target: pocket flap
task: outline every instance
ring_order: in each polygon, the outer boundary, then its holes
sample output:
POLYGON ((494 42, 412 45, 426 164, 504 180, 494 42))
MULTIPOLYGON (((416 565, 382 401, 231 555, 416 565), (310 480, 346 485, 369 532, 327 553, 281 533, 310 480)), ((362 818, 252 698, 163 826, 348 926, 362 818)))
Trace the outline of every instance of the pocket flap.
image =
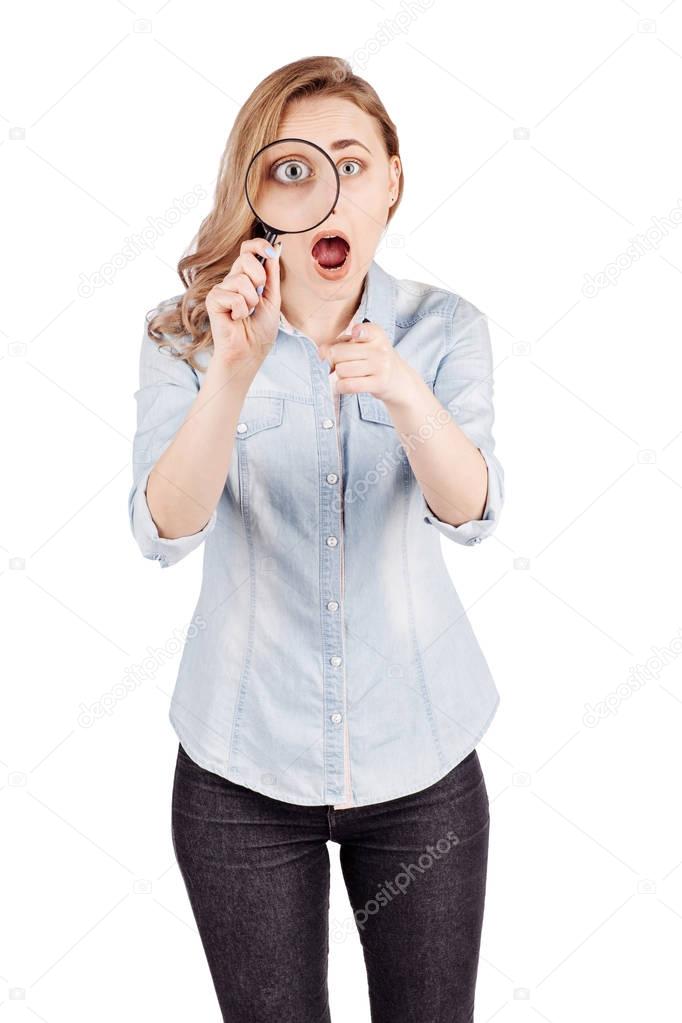
POLYGON ((247 396, 242 407, 236 433, 236 437, 243 440, 262 430, 278 426, 282 423, 284 399, 277 397, 255 396, 247 396))
POLYGON ((366 392, 357 392, 359 410, 361 418, 372 422, 384 424, 393 427, 393 422, 389 413, 385 405, 382 400, 366 392))

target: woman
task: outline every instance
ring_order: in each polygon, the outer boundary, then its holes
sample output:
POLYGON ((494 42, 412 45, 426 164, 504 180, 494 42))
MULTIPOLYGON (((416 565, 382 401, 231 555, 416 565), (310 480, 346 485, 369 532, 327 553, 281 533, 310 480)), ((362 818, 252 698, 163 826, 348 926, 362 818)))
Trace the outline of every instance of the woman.
POLYGON ((186 641, 169 716, 180 741, 171 803, 174 847, 225 1020, 330 1021, 327 988, 329 881, 328 840, 340 843, 340 860, 365 958, 372 1023, 472 1021, 485 892, 489 821, 488 798, 476 748, 497 710, 499 695, 443 561, 439 533, 460 544, 476 545, 497 526, 503 497, 503 471, 493 452, 492 363, 486 319, 474 305, 450 291, 390 276, 374 260, 375 250, 401 199, 403 179, 396 129, 375 91, 342 61, 323 57, 299 60, 275 71, 247 99, 231 131, 218 179, 215 206, 200 228, 196 249, 178 264, 186 291, 158 308, 143 339, 130 518, 141 553, 168 568, 205 541, 203 581, 191 635, 186 641), (309 140, 332 156, 340 177, 339 201, 323 225, 268 246, 243 195, 248 160, 264 145, 281 137, 309 140))

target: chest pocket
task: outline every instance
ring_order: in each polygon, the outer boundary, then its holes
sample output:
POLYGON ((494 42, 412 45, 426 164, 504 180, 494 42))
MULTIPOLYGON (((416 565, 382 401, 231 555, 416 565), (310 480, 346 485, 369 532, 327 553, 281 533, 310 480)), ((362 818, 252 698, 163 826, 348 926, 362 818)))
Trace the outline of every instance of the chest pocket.
MULTIPOLYGON (((386 425, 395 428, 392 419, 383 401, 373 395, 366 392, 358 392, 357 395, 360 418, 363 420, 386 425)), ((429 389, 433 391, 434 379, 433 375, 424 380, 429 389)))
POLYGON ((279 397, 257 396, 247 396, 243 404, 236 430, 236 439, 245 441, 264 430, 282 425, 284 413, 284 399, 279 397))
POLYGON ((366 392, 358 392, 357 395, 360 417, 364 420, 375 423, 379 423, 393 427, 393 422, 386 406, 380 399, 366 392))

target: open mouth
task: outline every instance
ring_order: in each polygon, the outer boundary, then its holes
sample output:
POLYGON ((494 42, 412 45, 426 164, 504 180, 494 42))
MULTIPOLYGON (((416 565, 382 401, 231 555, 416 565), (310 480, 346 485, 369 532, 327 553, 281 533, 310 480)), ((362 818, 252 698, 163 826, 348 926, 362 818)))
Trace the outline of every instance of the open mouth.
POLYGON ((311 252, 313 258, 320 268, 325 271, 330 272, 341 269, 347 261, 350 250, 350 243, 343 237, 336 234, 319 238, 313 246, 311 252))

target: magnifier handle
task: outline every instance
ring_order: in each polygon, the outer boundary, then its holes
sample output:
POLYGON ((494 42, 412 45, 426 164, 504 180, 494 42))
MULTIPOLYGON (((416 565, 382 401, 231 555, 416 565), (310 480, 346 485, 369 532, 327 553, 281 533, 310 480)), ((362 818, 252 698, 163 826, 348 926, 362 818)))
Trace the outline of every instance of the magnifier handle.
MULTIPOLYGON (((279 236, 279 233, 270 228, 268 228, 263 225, 264 229, 264 236, 269 243, 274 246, 275 242, 279 236)), ((264 265, 266 257, 262 255, 258 254, 255 258, 264 265)))

